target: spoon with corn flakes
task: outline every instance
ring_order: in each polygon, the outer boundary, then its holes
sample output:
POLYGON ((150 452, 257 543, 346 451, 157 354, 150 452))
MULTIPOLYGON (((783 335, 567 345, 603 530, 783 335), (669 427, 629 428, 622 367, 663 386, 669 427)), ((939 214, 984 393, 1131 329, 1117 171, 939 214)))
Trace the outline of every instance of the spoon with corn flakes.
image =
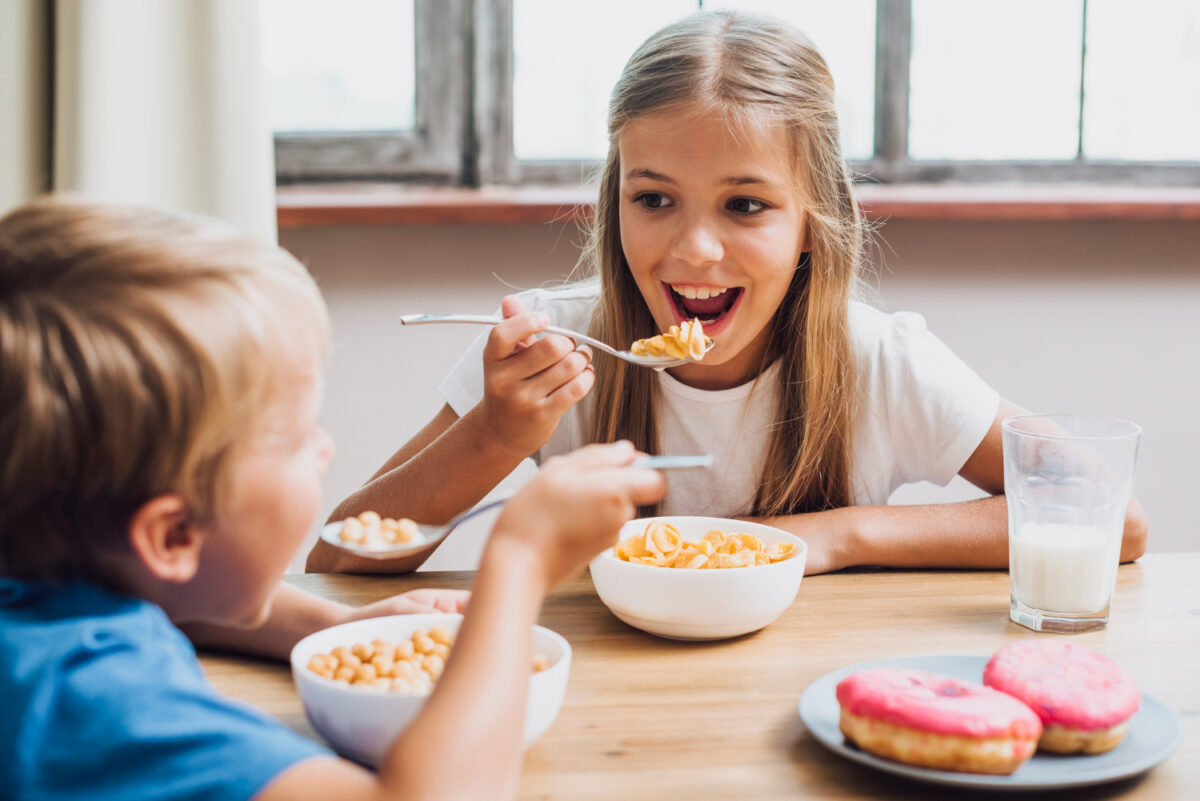
MULTIPOLYGON (((634 364, 659 370, 677 366, 701 359, 714 344, 712 340, 704 336, 699 320, 687 321, 681 326, 674 326, 665 334, 635 342, 630 350, 620 350, 602 341, 581 333, 553 326, 547 326, 543 332, 564 335, 579 344, 584 344, 634 364)), ((504 321, 500 317, 481 315, 455 314, 419 314, 399 316, 401 324, 408 325, 436 323, 468 323, 494 325, 504 321)))

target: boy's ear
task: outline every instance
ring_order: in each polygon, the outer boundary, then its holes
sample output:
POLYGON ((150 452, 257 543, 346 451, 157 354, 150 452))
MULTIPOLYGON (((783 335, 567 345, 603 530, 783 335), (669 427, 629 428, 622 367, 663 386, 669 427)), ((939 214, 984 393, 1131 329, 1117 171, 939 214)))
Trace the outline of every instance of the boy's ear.
POLYGON ((136 510, 129 524, 128 534, 131 547, 151 574, 163 581, 181 583, 189 581, 197 572, 203 535, 200 527, 192 525, 187 503, 179 495, 167 494, 152 498, 136 510))

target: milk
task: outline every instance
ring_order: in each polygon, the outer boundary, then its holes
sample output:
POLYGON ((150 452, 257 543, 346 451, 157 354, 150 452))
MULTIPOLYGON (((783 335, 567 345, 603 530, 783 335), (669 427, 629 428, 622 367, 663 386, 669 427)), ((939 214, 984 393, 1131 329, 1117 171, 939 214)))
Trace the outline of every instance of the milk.
POLYGON ((1034 609, 1050 612, 1073 613, 1097 612, 1108 607, 1114 587, 1118 561, 1119 533, 1115 538, 1099 526, 1056 523, 1025 523, 1010 538, 1010 575, 1012 592, 1019 602, 1034 609))

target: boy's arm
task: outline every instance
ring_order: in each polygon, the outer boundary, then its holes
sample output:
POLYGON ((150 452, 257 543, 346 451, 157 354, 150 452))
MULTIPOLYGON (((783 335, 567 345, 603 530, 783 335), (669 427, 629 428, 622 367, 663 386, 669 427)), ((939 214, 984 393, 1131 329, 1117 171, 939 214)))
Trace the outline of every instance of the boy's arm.
POLYGON ((503 799, 515 796, 521 762, 525 705, 532 660, 532 627, 546 591, 582 569, 593 555, 614 543, 621 524, 633 516, 636 506, 660 499, 666 487, 661 476, 649 470, 625 468, 636 454, 628 443, 610 446, 591 446, 561 459, 551 460, 504 509, 489 538, 473 588, 472 600, 436 688, 416 719, 392 745, 376 776, 348 762, 326 759, 307 760, 286 771, 259 793, 260 801, 290 801, 294 799, 503 799))
POLYGON ((531 667, 532 629, 545 589, 534 553, 494 538, 488 546, 473 588, 475 601, 456 638, 453 654, 421 714, 397 740, 374 776, 352 762, 316 758, 296 765, 271 782, 258 796, 259 801, 290 801, 294 799, 501 799, 514 797, 520 770, 525 700, 531 667))
POLYGON ((387 615, 428 612, 463 612, 470 594, 464 591, 423 589, 401 594, 367 606, 356 608, 316 596, 281 582, 273 598, 268 619, 262 625, 252 628, 242 628, 206 623, 178 623, 180 628, 196 646, 224 649, 287 661, 294 644, 310 633, 350 620, 387 615))
MULTIPOLYGON (((849 507, 811 514, 760 520, 802 537, 809 547, 806 575, 861 565, 897 567, 1008 568, 1008 507, 1004 496, 1001 421, 1023 410, 1002 401, 995 420, 959 474, 993 497, 948 504, 849 507)), ((1131 499, 1126 516, 1120 561, 1135 560, 1146 551, 1147 529, 1146 517, 1136 499, 1131 499)))

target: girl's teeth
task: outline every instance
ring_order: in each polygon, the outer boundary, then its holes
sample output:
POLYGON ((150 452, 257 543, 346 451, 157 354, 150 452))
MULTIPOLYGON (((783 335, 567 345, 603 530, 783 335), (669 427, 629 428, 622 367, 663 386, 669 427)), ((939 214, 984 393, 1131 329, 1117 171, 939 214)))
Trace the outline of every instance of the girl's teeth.
POLYGON ((678 286, 671 285, 672 290, 687 299, 705 299, 718 296, 726 292, 728 288, 708 287, 678 286))

